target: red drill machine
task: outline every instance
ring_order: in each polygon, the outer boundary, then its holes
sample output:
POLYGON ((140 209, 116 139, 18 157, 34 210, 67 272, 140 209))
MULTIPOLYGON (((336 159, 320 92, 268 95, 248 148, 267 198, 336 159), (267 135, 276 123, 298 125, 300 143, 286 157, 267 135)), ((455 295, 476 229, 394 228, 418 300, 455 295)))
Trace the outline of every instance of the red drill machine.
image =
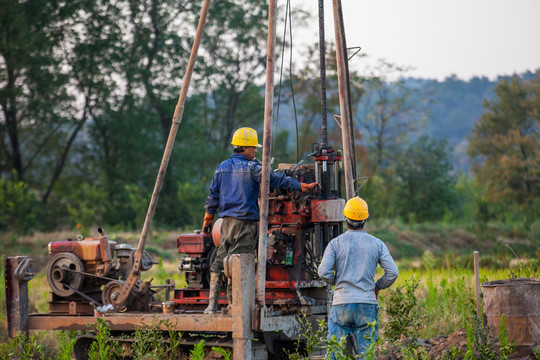
MULTIPOLYGON (((279 189, 270 189, 269 206, 265 297, 267 306, 271 306, 273 310, 288 313, 300 309, 310 313, 326 312, 327 293, 325 283, 317 276, 317 267, 323 254, 324 249, 330 240, 342 232, 342 222, 344 218, 341 211, 344 205, 345 200, 341 198, 342 154, 331 147, 324 147, 314 144, 312 156, 316 164, 308 165, 280 164, 276 170, 305 183, 318 182, 322 185, 318 193, 288 193, 279 189)), ((211 264, 214 260, 220 237, 220 219, 215 224, 211 238, 199 232, 177 236, 177 251, 183 255, 178 269, 186 274, 187 289, 175 289, 174 301, 181 307, 196 309, 206 308, 208 301, 208 288, 211 264)), ((220 297, 220 305, 226 305, 228 300, 223 290, 220 297)))

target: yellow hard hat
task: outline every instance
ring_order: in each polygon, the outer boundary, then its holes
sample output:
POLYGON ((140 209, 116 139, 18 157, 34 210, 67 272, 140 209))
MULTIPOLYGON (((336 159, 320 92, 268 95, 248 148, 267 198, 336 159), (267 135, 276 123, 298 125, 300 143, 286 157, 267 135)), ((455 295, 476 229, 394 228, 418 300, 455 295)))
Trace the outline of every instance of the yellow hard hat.
POLYGON ((368 206, 364 200, 357 196, 348 200, 343 210, 343 214, 348 218, 355 221, 361 221, 366 219, 369 217, 368 206))
POLYGON ((257 133, 254 129, 248 127, 244 127, 235 131, 231 144, 233 145, 240 146, 258 147, 262 147, 262 145, 258 144, 258 140, 257 133))

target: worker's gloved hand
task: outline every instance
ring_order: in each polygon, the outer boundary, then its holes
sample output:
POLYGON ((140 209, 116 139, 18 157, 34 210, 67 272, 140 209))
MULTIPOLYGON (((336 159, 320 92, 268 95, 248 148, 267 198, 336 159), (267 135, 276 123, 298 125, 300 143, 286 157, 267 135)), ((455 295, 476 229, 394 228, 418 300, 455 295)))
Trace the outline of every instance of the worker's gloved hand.
POLYGON ((315 192, 319 190, 320 189, 320 185, 318 183, 314 182, 315 183, 306 184, 308 183, 301 183, 301 188, 302 192, 315 192))
POLYGON ((207 213, 205 213, 205 215, 202 228, 203 233, 208 236, 211 236, 214 217, 214 216, 207 213))
POLYGON ((379 292, 381 290, 375 290, 375 295, 377 300, 378 300, 379 292))

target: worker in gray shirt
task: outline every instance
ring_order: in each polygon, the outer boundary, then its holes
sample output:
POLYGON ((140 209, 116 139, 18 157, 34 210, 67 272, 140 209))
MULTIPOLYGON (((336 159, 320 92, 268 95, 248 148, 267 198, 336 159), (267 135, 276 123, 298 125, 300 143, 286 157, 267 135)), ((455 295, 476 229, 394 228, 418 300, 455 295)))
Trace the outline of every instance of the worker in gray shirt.
POLYGON ((343 210, 349 230, 332 240, 325 249, 322 261, 318 269, 319 276, 330 285, 335 285, 334 295, 332 305, 328 319, 328 339, 335 335, 338 341, 344 336, 351 336, 354 347, 359 355, 363 354, 372 341, 376 341, 378 334, 378 292, 392 285, 398 277, 398 269, 385 244, 379 239, 362 230, 369 215, 367 202, 357 196, 348 200, 343 210), (375 282, 376 267, 379 263, 383 269, 385 274, 375 282), (372 328, 368 324, 375 321, 374 338, 371 337, 372 328))

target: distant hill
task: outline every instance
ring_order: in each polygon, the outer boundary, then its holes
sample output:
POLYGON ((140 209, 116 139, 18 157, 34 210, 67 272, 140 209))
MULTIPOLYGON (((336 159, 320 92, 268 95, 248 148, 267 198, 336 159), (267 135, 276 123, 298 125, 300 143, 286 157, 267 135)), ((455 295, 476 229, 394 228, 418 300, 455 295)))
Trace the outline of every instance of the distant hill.
POLYGON ((493 90, 497 82, 484 78, 474 78, 468 81, 459 80, 455 77, 450 77, 441 82, 434 80, 426 80, 420 91, 423 97, 430 100, 427 106, 427 110, 429 122, 421 133, 430 135, 438 139, 446 139, 454 150, 456 170, 469 170, 469 162, 466 153, 467 143, 467 136, 471 131, 475 123, 484 111, 482 103, 484 99, 493 99, 494 95, 493 90))
MULTIPOLYGON (((483 104, 484 99, 494 100, 494 89, 498 82, 510 76, 499 77, 495 80, 491 80, 485 77, 475 77, 467 81, 451 76, 442 81, 419 78, 407 78, 405 82, 406 86, 414 90, 418 100, 428 100, 425 109, 429 121, 415 136, 428 135, 438 139, 446 139, 454 151, 454 167, 456 171, 469 171, 470 163, 466 153, 468 143, 467 138, 476 122, 484 111, 483 104)), ((279 128, 288 131, 292 140, 295 133, 293 111, 290 103, 285 102, 280 105, 280 115, 279 128)), ((523 79, 534 79, 536 74, 530 71, 519 75, 523 79)), ((328 127, 335 126, 329 112, 328 127)), ((302 122, 302 114, 300 113, 299 118, 302 122)))
MULTIPOLYGON (((456 170, 463 170, 468 171, 470 164, 466 152, 468 142, 467 137, 476 122, 484 111, 483 104, 484 99, 493 100, 495 87, 498 82, 507 77, 500 77, 492 81, 484 77, 475 77, 467 81, 461 80, 453 76, 447 78, 443 81, 424 79, 407 79, 407 85, 417 89, 421 98, 429 100, 426 110, 428 114, 429 122, 421 131, 421 135, 426 134, 439 139, 446 139, 454 150, 456 170)), ((535 73, 529 71, 519 75, 523 79, 535 79, 535 73)))

